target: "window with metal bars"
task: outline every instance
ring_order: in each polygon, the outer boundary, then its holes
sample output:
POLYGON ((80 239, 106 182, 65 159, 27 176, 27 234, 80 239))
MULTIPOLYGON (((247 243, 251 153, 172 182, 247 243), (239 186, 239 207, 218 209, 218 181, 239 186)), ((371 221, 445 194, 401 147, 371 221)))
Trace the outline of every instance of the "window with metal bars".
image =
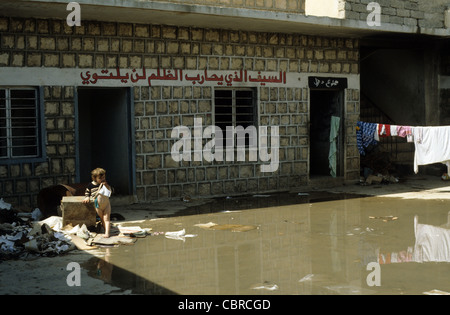
POLYGON ((0 159, 23 158, 38 157, 40 154, 40 147, 38 121, 38 94, 37 89, 31 88, 0 88, 0 159))
MULTIPOLYGON (((244 129, 250 126, 256 126, 256 114, 255 105, 256 93, 255 89, 249 88, 241 88, 237 89, 215 89, 215 93, 214 97, 215 103, 214 107, 215 109, 215 125, 221 128, 224 138, 224 146, 227 135, 225 134, 227 126, 234 126, 232 127, 242 126, 244 129)), ((246 146, 250 145, 247 133, 245 141, 246 146)))

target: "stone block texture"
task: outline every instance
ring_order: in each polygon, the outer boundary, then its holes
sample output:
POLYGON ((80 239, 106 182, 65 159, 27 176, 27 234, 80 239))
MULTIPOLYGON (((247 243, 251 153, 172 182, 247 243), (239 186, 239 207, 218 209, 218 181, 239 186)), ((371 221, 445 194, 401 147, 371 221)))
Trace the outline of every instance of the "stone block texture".
POLYGON ((368 4, 373 2, 379 4, 381 8, 381 23, 389 23, 404 26, 408 26, 432 29, 441 29, 445 28, 444 24, 445 16, 445 11, 449 4, 439 0, 435 1, 421 0, 381 0, 377 1, 367 0, 340 0, 341 3, 339 7, 343 18, 363 21, 367 20, 368 15, 371 11, 367 7, 368 4))
MULTIPOLYGON (((321 75, 331 74, 343 77, 359 74, 359 43, 358 39, 310 36, 295 34, 270 33, 179 27, 162 25, 85 21, 78 27, 68 27, 65 20, 31 19, 0 17, 0 67, 43 67, 93 69, 115 68, 130 69, 145 67, 151 69, 232 70, 267 71, 321 75)), ((203 127, 213 124, 214 86, 151 86, 131 87, 134 101, 136 192, 140 201, 177 198, 185 194, 196 196, 216 196, 292 189, 307 184, 309 169, 309 89, 302 87, 277 87, 255 86, 257 125, 278 125, 280 136, 280 166, 275 173, 260 173, 260 162, 224 162, 190 161, 174 162, 169 152, 175 140, 171 138, 172 128, 182 125, 192 127, 194 118, 203 118, 203 127)), ((12 203, 33 207, 36 203, 36 197, 40 189, 60 183, 74 183, 76 176, 77 151, 75 121, 77 86, 43 86, 43 102, 46 157, 45 161, 18 163, 11 161, 0 163, 0 195, 12 203)), ((346 89, 345 94, 345 145, 346 155, 345 180, 359 179, 359 156, 356 149, 356 138, 353 127, 359 115, 359 89, 346 89)), ((296 1, 270 1, 275 6, 300 6, 296 1)))

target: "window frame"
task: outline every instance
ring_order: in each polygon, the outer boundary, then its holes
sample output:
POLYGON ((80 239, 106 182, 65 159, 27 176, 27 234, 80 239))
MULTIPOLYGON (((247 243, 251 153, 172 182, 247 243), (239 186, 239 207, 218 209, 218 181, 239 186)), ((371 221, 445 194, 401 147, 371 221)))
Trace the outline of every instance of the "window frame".
MULTIPOLYGON (((213 98, 213 125, 220 127, 224 136, 222 146, 224 149, 226 146, 226 129, 224 129, 222 125, 217 125, 217 120, 216 103, 217 99, 216 92, 219 91, 231 91, 232 94, 231 99, 232 103, 231 118, 231 124, 235 129, 237 126, 241 126, 245 129, 249 126, 254 126, 258 130, 258 93, 258 89, 255 87, 226 87, 222 88, 215 88, 213 98), (236 95, 237 91, 252 91, 252 100, 251 104, 252 110, 252 123, 248 124, 246 127, 241 124, 237 124, 236 95)), ((249 139, 247 134, 245 141, 245 149, 250 147, 249 139)), ((235 140, 234 138, 235 150, 237 143, 237 136, 238 135, 234 134, 235 140)), ((228 124, 224 127, 229 126, 228 124)))
POLYGON ((234 127, 238 126, 236 120, 236 91, 250 91, 253 93, 252 98, 252 120, 253 120, 251 125, 257 127, 258 120, 257 117, 258 117, 257 110, 258 110, 257 105, 257 95, 258 93, 257 88, 249 87, 233 87, 231 88, 214 88, 214 113, 213 111, 214 118, 214 122, 213 120, 214 125, 217 125, 217 119, 216 121, 217 114, 216 109, 217 105, 216 103, 217 99, 216 92, 219 91, 232 91, 232 98, 231 96, 232 103, 232 109, 231 116, 232 114, 231 122, 234 127))
MULTIPOLYGON (((0 157, 0 165, 11 164, 23 163, 38 162, 43 162, 47 160, 46 151, 46 143, 45 139, 46 133, 45 128, 44 97, 44 91, 43 87, 29 86, 0 86, 0 90, 5 90, 5 108, 12 108, 9 102, 9 98, 6 98, 7 94, 10 94, 11 90, 35 90, 35 97, 36 133, 36 138, 37 154, 33 156, 20 156, 16 157, 12 156, 11 145, 8 139, 7 148, 7 156, 0 157)), ((11 132, 10 129, 12 127, 7 125, 7 133, 11 132)))

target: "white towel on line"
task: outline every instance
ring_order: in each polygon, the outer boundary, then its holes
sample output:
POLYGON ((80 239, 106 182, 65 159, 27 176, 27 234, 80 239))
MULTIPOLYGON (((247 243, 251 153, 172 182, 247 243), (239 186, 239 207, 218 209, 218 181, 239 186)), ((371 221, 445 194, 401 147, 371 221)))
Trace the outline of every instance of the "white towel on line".
POLYGON ((447 164, 450 159, 450 126, 439 126, 437 127, 412 127, 412 131, 414 138, 415 147, 414 164, 414 171, 417 175, 419 165, 424 165, 436 163, 442 163, 447 164))

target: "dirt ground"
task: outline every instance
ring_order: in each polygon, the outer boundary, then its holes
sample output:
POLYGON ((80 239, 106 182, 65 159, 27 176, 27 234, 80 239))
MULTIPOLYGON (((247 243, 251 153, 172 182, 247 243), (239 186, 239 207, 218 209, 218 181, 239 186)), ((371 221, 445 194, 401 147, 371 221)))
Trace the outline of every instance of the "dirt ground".
MULTIPOLYGON (((75 250, 65 255, 54 257, 40 257, 33 260, 18 260, 0 261, 0 295, 33 294, 62 294, 66 295, 91 294, 131 294, 131 291, 123 290, 105 283, 100 279, 91 277, 85 269, 80 268, 80 286, 69 286, 73 269, 68 268, 70 263, 74 262, 82 265, 94 256, 100 257, 105 254, 101 249, 85 251, 75 250)), ((363 186, 355 184, 323 189, 330 192, 339 193, 348 193, 384 197, 431 199, 450 199, 450 182, 445 182, 435 176, 421 176, 417 175, 403 179, 398 183, 386 185, 377 185, 363 186)), ((125 224, 138 225, 141 220, 148 220, 156 218, 161 215, 174 215, 190 206, 208 203, 208 199, 198 199, 188 203, 181 201, 160 202, 148 204, 119 205, 113 206, 113 213, 119 213, 125 217, 125 224)))

